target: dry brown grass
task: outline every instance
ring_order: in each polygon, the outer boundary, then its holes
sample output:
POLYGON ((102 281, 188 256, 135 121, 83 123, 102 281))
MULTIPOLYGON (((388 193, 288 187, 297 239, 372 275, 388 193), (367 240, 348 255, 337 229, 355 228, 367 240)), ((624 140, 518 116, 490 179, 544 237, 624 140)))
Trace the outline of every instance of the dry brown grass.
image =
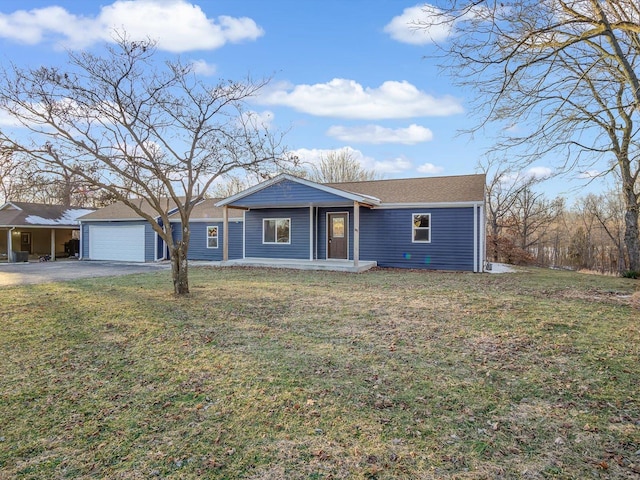
POLYGON ((7 289, 0 294, 3 334, 0 338, 0 478, 187 478, 312 479, 381 478, 466 479, 503 478, 637 478, 640 473, 640 406, 637 384, 640 355, 640 327, 634 303, 638 297, 638 281, 533 269, 509 275, 490 275, 382 270, 360 275, 276 270, 193 268, 191 298, 174 298, 168 291, 166 273, 7 289))

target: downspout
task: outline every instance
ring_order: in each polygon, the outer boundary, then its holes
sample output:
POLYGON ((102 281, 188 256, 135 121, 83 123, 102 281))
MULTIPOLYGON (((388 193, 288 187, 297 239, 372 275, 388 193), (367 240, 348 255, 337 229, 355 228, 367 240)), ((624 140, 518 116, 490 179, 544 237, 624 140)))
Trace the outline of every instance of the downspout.
POLYGON ((473 206, 473 223, 474 227, 473 232, 473 272, 478 274, 478 248, 479 250, 478 241, 479 240, 478 233, 478 205, 474 203, 473 206))
POLYGON ((309 260, 312 261, 314 260, 313 255, 313 241, 314 235, 313 228, 314 224, 313 219, 313 205, 310 205, 309 208, 309 260))
POLYGON ((484 269, 486 260, 486 221, 485 216, 484 205, 480 203, 479 207, 480 211, 480 272, 482 273, 486 270, 484 269))
POLYGON ((79 233, 79 245, 78 260, 82 260, 83 258, 83 235, 82 230, 83 232, 83 226, 81 221, 79 221, 79 228, 80 226, 79 233))

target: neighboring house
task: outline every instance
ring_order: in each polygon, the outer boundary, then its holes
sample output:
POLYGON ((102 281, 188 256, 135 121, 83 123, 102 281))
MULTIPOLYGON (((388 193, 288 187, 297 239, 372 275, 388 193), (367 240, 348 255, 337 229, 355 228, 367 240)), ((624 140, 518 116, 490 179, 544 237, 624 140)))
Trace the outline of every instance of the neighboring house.
POLYGON ((364 264, 366 269, 372 266, 433 269, 482 272, 485 259, 485 175, 475 175, 385 180, 328 184, 321 184, 283 174, 216 203, 218 207, 244 210, 243 259, 248 263, 250 259, 271 260, 275 264, 284 259, 320 263, 324 261, 339 261, 351 263, 355 269, 364 264))
MULTIPOLYGON (((81 227, 81 258, 91 260, 105 260, 139 262, 150 262, 168 259, 169 255, 166 244, 153 229, 150 223, 122 202, 116 202, 80 219, 81 227)), ((191 235, 188 256, 188 260, 221 260, 223 249, 222 239, 223 231, 223 209, 215 207, 214 203, 220 199, 207 199, 194 206, 190 220, 191 235)), ((241 258, 242 213, 238 212, 235 216, 228 219, 230 239, 235 241, 236 247, 229 247, 230 258, 241 258)), ((182 229, 179 215, 176 211, 175 203, 167 201, 167 212, 169 213, 173 239, 181 238, 182 229)), ((144 200, 137 200, 142 211, 157 219, 157 212, 144 200)))
POLYGON ((0 207, 0 259, 6 259, 10 261, 26 261, 29 256, 46 257, 53 260, 57 257, 75 256, 78 252, 80 227, 77 218, 94 210, 54 205, 10 201, 0 207))

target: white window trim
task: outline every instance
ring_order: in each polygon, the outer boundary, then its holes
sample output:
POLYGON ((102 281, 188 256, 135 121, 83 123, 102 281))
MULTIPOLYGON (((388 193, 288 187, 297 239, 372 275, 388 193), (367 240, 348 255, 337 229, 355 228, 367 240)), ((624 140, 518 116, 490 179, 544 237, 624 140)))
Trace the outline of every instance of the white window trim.
POLYGON ((411 222, 412 230, 411 228, 412 243, 423 243, 421 244, 431 243, 432 236, 431 233, 432 228, 431 213, 423 213, 417 212, 419 213, 412 213, 412 218, 411 222), (414 219, 416 215, 427 216, 429 217, 429 227, 416 227, 414 219), (415 230, 429 230, 429 240, 415 240, 415 230))
POLYGON ((262 218, 262 244, 269 245, 291 245, 291 225, 292 225, 290 216, 289 218, 281 217, 283 218, 262 218), (289 225, 289 235, 288 242, 277 242, 277 221, 288 221, 289 225), (272 242, 265 242, 265 226, 267 221, 276 221, 276 228, 275 235, 276 241, 272 242))
POLYGON ((206 236, 206 248, 209 249, 218 249, 219 247, 220 242, 219 237, 220 237, 219 233, 220 227, 216 225, 207 225, 205 230, 206 236), (210 247, 209 244, 209 238, 215 238, 209 236, 209 228, 216 228, 216 246, 214 247, 210 247))

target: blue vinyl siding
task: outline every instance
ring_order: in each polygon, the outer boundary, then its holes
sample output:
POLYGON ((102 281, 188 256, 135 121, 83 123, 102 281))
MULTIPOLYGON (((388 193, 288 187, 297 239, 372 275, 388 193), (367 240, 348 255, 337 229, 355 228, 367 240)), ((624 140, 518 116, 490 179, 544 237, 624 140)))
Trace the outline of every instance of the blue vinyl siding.
POLYGON ((250 210, 245 213, 245 257, 252 258, 309 259, 309 208, 280 208, 276 209, 268 209, 250 210), (269 218, 290 218, 290 244, 262 244, 263 220, 269 218))
POLYGON ((145 262, 155 261, 155 247, 156 233, 148 222, 144 222, 145 228, 145 262))
POLYGON ((288 180, 284 180, 229 204, 231 205, 252 207, 253 206, 271 206, 275 207, 300 206, 318 203, 329 204, 342 204, 350 202, 343 197, 333 194, 288 180))
MULTIPOLYGON (((211 221, 213 222, 190 222, 190 237, 189 248, 187 256, 189 260, 199 260, 222 261, 223 257, 223 239, 224 231, 223 222, 211 221), (207 226, 218 226, 218 248, 207 248, 207 226)), ((243 230, 242 221, 229 221, 229 259, 237 259, 242 258, 242 232, 243 230)), ((180 227, 181 223, 172 223, 174 240, 178 240, 182 238, 182 232, 180 227)))
MULTIPOLYGON (((376 260, 379 266, 385 267, 473 271, 474 249, 474 231, 473 206, 459 208, 360 209, 360 260, 376 260), (414 213, 431 213, 431 243, 413 243, 412 217, 414 213)), ((309 259, 309 208, 284 208, 253 210, 246 212, 245 257, 309 259), (291 218, 291 245, 262 245, 262 222, 263 218, 291 218)), ((314 258, 326 259, 326 224, 328 212, 348 212, 348 257, 353 260, 353 208, 333 207, 317 209, 318 217, 313 224, 317 231, 314 258)))
POLYGON ((464 208, 432 208, 390 209, 370 210, 362 208, 360 212, 360 260, 376 260, 381 267, 419 268, 432 269, 473 271, 474 249, 474 229, 473 206, 464 208), (431 243, 412 243, 412 213, 431 213, 431 243))
POLYGON ((144 240, 145 257, 145 262, 150 262, 155 260, 155 240, 156 236, 150 224, 143 220, 138 221, 122 221, 82 222, 81 226, 82 230, 82 246, 81 244, 82 256, 85 259, 89 259, 89 225, 104 226, 113 226, 124 225, 129 226, 144 225, 145 229, 144 240))
POLYGON ((80 244, 81 252, 81 257, 86 260, 89 256, 89 224, 82 222, 81 225, 81 246, 80 244))

